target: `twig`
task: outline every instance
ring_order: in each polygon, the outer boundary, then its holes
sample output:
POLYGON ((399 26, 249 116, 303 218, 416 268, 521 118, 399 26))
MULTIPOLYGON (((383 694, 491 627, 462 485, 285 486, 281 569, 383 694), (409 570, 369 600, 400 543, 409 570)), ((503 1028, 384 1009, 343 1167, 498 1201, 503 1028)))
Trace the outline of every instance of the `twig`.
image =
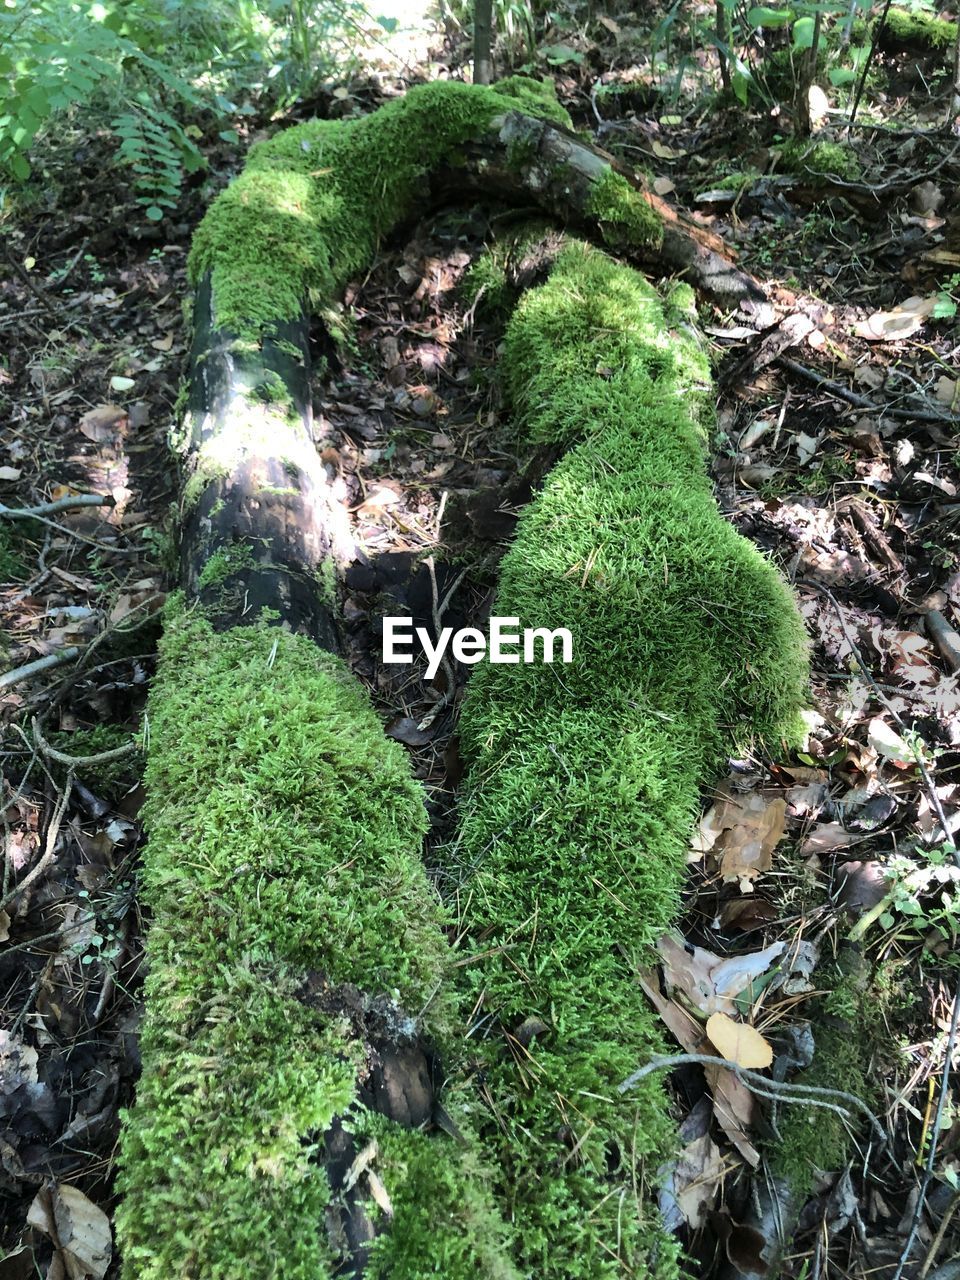
POLYGON ((54 862, 56 853, 56 842, 73 787, 73 770, 68 773, 63 791, 52 816, 47 832, 45 850, 42 857, 21 882, 12 889, 0 902, 0 911, 4 910, 24 891, 54 862))
POLYGON ((26 289, 30 292, 47 314, 56 316, 57 312, 54 304, 38 286, 34 284, 26 270, 16 260, 9 250, 5 249, 4 253, 10 266, 26 289))
POLYGON ((57 652, 19 667, 0 675, 0 690, 8 688, 45 671, 73 661, 80 655, 80 649, 74 645, 57 652))
POLYGON ((138 750, 137 744, 133 741, 120 747, 92 755, 76 756, 64 753, 52 747, 43 736, 37 717, 32 717, 32 726, 35 743, 44 756, 58 763, 63 764, 73 769, 112 762, 124 758, 138 750))
POLYGON ((960 982, 954 997, 951 1020, 939 1090, 937 1108, 930 1139, 929 1149, 912 1217, 909 1233, 892 1280, 900 1280, 916 1239, 933 1171, 948 1093, 948 1086, 953 1057, 960 1025, 960 982))
MULTIPOLYGON (((441 631, 441 620, 449 602, 466 575, 467 569, 462 570, 444 596, 443 601, 438 601, 438 595, 434 559, 432 555, 424 560, 430 572, 433 610, 433 620, 438 639, 441 631)), ((445 650, 440 661, 448 682, 441 697, 417 726, 420 731, 424 731, 431 727, 434 722, 453 697, 456 685, 455 673, 445 650)))
POLYGON ((115 500, 112 495, 81 494, 79 495, 69 495, 54 501, 27 508, 11 508, 0 502, 0 518, 17 519, 35 518, 55 514, 62 511, 87 507, 115 506, 115 500))
POLYGON ((940 422, 949 424, 960 425, 960 418, 936 411, 881 405, 825 377, 814 370, 784 355, 779 355, 777 360, 784 368, 832 395, 856 407, 872 411, 878 414, 917 421, 940 422))
POLYGON ((846 1091, 817 1086, 795 1084, 773 1080, 732 1060, 713 1055, 691 1053, 657 1056, 635 1072, 617 1087, 619 1094, 624 1094, 643 1078, 660 1070, 691 1063, 720 1066, 729 1070, 748 1088, 765 1096, 788 1102, 802 1102, 849 1114, 826 1099, 836 1098, 862 1113, 869 1121, 883 1146, 889 1148, 889 1139, 878 1119, 863 1100, 846 1091))
POLYGON ((886 0, 879 20, 872 33, 870 47, 862 69, 851 108, 849 120, 850 126, 855 121, 861 98, 869 71, 872 64, 878 43, 883 34, 892 0, 886 0))
POLYGON ((934 1262, 945 1237, 947 1229, 955 1212, 960 1204, 960 1192, 956 1192, 943 1216, 934 1238, 931 1243, 924 1262, 918 1274, 917 1280, 924 1280, 934 1262))

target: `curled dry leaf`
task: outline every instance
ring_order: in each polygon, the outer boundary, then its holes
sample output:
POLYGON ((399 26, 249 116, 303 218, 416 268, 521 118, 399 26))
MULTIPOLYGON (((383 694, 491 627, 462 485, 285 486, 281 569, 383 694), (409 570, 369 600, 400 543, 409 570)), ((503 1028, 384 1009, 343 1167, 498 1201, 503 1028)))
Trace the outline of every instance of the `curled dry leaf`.
POLYGON ((760 1069, 770 1066, 773 1060, 773 1051, 771 1046, 757 1030, 748 1024, 736 1021, 722 1012, 717 1012, 708 1019, 706 1026, 708 1036, 720 1056, 735 1062, 742 1067, 750 1069, 760 1069))
POLYGON ((785 950, 785 943, 777 942, 762 951, 723 958, 701 947, 688 948, 671 935, 665 935, 658 940, 657 947, 663 961, 665 985, 668 993, 681 992, 688 1004, 707 1015, 720 1011, 732 1014, 736 1011, 735 999, 757 978, 764 974, 785 950))
POLYGON ((670 1175, 668 1189, 684 1220, 694 1229, 702 1225, 708 1210, 714 1202, 723 1172, 723 1164, 719 1148, 707 1132, 682 1147, 675 1166, 670 1175))
POLYGON ((716 861, 723 880, 728 882, 739 880, 743 891, 750 891, 755 878, 770 868, 774 849, 785 832, 786 803, 780 795, 769 799, 759 791, 743 794, 734 791, 728 781, 719 788, 717 802, 704 817, 693 846, 697 852, 709 853, 716 861))

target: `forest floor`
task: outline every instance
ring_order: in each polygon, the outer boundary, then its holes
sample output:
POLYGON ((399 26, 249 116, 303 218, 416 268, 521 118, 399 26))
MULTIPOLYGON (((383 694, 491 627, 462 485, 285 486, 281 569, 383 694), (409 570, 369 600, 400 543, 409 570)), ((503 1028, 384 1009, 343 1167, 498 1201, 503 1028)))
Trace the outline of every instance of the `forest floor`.
MULTIPOLYGON (((883 983, 882 1032, 872 1040, 867 1084, 888 1148, 860 1139, 846 1168, 824 1170, 801 1217, 785 1268, 789 1274, 893 1275, 913 1223, 922 1163, 935 1154, 908 1275, 929 1275, 956 1254, 960 1119, 949 1099, 935 1143, 933 1114, 945 1068, 960 923, 952 834, 960 824, 960 559, 959 333, 954 316, 933 317, 930 302, 960 268, 960 143, 917 133, 935 123, 900 95, 899 133, 862 129, 852 134, 863 177, 845 182, 771 173, 772 119, 666 103, 653 78, 626 74, 627 54, 612 36, 557 88, 577 122, 626 163, 654 170, 658 191, 723 236, 757 278, 794 292, 812 322, 796 345, 779 353, 721 315, 700 312, 717 370, 719 401, 712 460, 719 502, 740 530, 768 550, 794 584, 814 645, 814 710, 806 752, 785 759, 736 761, 706 804, 679 926, 688 948, 664 948, 658 993, 665 1026, 683 1042, 681 1006, 697 1005, 720 960, 737 956, 753 984, 740 997, 784 1066, 797 1063, 820 966, 852 932, 883 983), (625 80, 615 113, 598 109, 597 80, 625 80)), ((106 763, 70 763, 149 735, 144 713, 164 598, 175 578, 176 479, 165 441, 186 367, 185 262, 192 227, 242 155, 216 140, 176 222, 146 229, 130 191, 112 179, 102 140, 61 135, 44 166, 61 177, 4 219, 6 270, 0 281, 1 503, 26 508, 80 492, 106 495, 111 504, 0 525, 0 593, 5 671, 76 646, 76 660, 0 687, 5 858, 0 925, 0 1248, 0 1280, 50 1274, 55 1216, 95 1241, 110 1229, 112 1158, 120 1117, 137 1081, 143 920, 137 906, 141 752, 106 763)), ((461 291, 464 271, 511 217, 495 208, 440 213, 385 248, 367 277, 349 289, 356 343, 316 392, 315 414, 325 460, 345 477, 360 555, 346 576, 342 606, 349 659, 426 786, 434 847, 451 837, 460 767, 455 735, 461 679, 381 664, 379 617, 402 611, 426 626, 476 624, 491 609, 498 559, 537 480, 537 460, 520 454, 495 381, 499 332, 461 291)), ((763 1240, 745 1224, 749 1182, 765 1124, 749 1094, 714 1114, 700 1074, 686 1068, 675 1080, 687 1151, 663 1205, 706 1275, 749 1264, 763 1240)), ((400 85, 385 73, 337 87, 298 113, 335 115, 373 108, 400 85)))

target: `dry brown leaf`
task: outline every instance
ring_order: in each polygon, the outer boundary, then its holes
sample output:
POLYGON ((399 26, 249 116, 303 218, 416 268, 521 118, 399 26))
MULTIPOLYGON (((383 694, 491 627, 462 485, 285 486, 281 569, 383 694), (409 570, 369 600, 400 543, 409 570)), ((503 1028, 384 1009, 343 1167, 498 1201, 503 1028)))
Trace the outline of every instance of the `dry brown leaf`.
POLYGON ((759 1152, 749 1138, 748 1131, 752 1124, 755 1106, 754 1096, 747 1087, 729 1068, 704 1064, 704 1074, 714 1100, 715 1114, 718 1122, 733 1145, 751 1167, 756 1168, 760 1162, 759 1152))
POLYGON ((668 994, 677 989, 694 1008, 707 1015, 720 1011, 732 1014, 736 1011, 735 999, 757 978, 767 971, 786 949, 783 942, 774 943, 763 951, 723 957, 699 947, 688 948, 674 936, 667 934, 658 939, 657 948, 663 960, 664 978, 668 994))
POLYGON ((723 1165, 720 1149, 707 1132, 690 1142, 681 1149, 673 1175, 672 1192, 678 1206, 688 1224, 695 1229, 703 1223, 707 1211, 714 1202, 723 1171, 723 1165))
POLYGON ((748 1024, 736 1021, 724 1013, 718 1011, 709 1018, 706 1025, 707 1034, 721 1057, 731 1060, 748 1069, 760 1069, 770 1066, 773 1060, 773 1051, 771 1046, 757 1030, 748 1024))
POLYGON ((663 177, 657 177, 654 181, 653 186, 655 193, 660 196, 665 196, 676 190, 675 185, 669 178, 663 177))
POLYGON ((28 1210, 27 1223, 50 1237, 54 1244, 65 1275, 71 1280, 83 1280, 87 1276, 101 1280, 110 1264, 112 1253, 112 1240, 109 1220, 104 1212, 90 1201, 78 1188, 65 1183, 42 1187, 28 1210))
POLYGON ((943 375, 939 379, 934 393, 937 401, 953 409, 960 403, 960 382, 943 375))
POLYGON ((769 798, 759 792, 739 793, 734 791, 729 782, 725 782, 718 790, 719 801, 708 811, 701 823, 699 837, 694 846, 698 851, 709 853, 716 861, 724 882, 739 880, 744 891, 749 891, 753 880, 771 867, 773 850, 785 833, 786 801, 780 796, 769 798))
POLYGON ((871 341, 896 341, 910 336, 919 330, 935 308, 938 295, 933 294, 925 298, 913 297, 890 311, 873 313, 866 321, 858 322, 854 327, 854 332, 858 336, 871 341))
POLYGON ((844 848, 862 838, 858 833, 848 831, 841 823, 835 822, 818 825, 804 841, 799 850, 800 857, 807 857, 814 854, 821 855, 837 849, 844 848))
POLYGON ((79 424, 82 435, 94 442, 102 442, 115 437, 119 432, 127 417, 126 409, 114 404, 103 404, 92 409, 82 416, 79 424))

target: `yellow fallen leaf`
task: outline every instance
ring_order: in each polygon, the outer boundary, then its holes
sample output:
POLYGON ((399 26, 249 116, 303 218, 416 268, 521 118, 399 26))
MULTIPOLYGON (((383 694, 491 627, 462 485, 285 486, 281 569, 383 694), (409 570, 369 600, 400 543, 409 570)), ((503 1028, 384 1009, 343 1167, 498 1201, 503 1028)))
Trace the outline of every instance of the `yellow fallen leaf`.
POLYGON ((719 1056, 735 1062, 740 1066, 751 1069, 764 1068, 771 1065, 773 1058, 772 1047, 757 1030, 748 1024, 736 1021, 724 1013, 719 1012, 714 1014, 707 1020, 706 1031, 719 1056))

